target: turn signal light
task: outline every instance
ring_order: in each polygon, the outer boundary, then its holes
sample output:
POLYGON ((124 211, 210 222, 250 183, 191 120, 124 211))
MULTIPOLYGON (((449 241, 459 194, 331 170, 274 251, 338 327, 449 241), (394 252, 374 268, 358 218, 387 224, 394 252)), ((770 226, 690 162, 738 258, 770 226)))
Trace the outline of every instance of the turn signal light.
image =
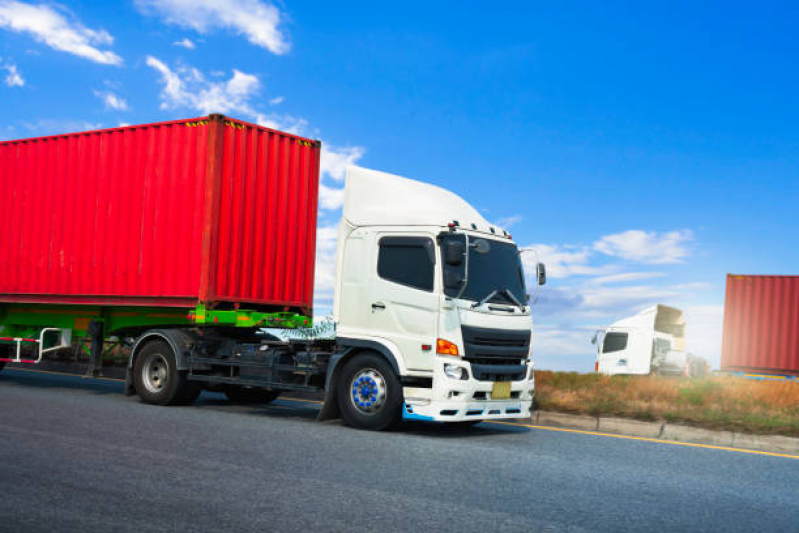
POLYGON ((459 356, 458 348, 455 344, 443 339, 438 338, 437 341, 437 354, 448 355, 459 356))

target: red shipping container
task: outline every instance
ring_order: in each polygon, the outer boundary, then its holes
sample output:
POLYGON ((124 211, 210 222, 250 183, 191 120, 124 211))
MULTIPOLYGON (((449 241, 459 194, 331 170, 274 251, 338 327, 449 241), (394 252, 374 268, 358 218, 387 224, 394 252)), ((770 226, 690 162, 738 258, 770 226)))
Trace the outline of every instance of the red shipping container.
POLYGON ((751 371, 784 374, 799 374, 799 276, 728 275, 727 280, 723 332, 721 368, 727 371, 751 371))
POLYGON ((239 304, 245 309, 312 313, 320 142, 216 115, 206 117, 0 143, 0 302, 191 307, 201 302, 211 307, 226 308, 239 304))

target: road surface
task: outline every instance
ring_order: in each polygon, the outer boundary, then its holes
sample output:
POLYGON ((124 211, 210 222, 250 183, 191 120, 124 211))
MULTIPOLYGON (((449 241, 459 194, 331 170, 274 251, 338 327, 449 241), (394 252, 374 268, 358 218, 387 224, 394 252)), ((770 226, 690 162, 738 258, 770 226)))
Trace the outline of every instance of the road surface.
POLYGON ((5 369, 0 376, 0 531, 341 531, 350 532, 421 531, 493 532, 576 531, 796 531, 799 526, 799 460, 494 424, 450 431, 438 425, 408 424, 398 432, 377 433, 354 430, 336 422, 316 423, 317 404, 283 398, 271 406, 233 406, 220 394, 204 393, 195 406, 166 408, 144 405, 135 398, 124 398, 122 383, 5 369))

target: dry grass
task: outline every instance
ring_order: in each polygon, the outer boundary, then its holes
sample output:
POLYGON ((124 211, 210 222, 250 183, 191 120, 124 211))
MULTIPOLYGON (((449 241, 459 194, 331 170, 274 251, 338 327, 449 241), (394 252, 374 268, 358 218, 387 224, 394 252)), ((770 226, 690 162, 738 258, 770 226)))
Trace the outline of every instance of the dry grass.
POLYGON ((779 381, 760 381, 731 377, 711 377, 691 380, 657 376, 610 376, 546 371, 536 371, 536 407, 540 409, 584 414, 627 417, 645 420, 664 420, 717 429, 725 429, 766 434, 779 434, 799 437, 799 383, 779 381))

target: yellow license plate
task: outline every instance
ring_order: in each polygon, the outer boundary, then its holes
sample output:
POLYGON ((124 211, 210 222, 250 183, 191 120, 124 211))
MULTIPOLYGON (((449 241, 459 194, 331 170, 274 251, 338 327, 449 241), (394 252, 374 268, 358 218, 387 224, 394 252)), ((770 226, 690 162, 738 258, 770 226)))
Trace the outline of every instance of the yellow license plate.
POLYGON ((491 396, 492 400, 496 400, 509 399, 511 391, 511 382, 495 382, 492 388, 492 392, 491 396))

